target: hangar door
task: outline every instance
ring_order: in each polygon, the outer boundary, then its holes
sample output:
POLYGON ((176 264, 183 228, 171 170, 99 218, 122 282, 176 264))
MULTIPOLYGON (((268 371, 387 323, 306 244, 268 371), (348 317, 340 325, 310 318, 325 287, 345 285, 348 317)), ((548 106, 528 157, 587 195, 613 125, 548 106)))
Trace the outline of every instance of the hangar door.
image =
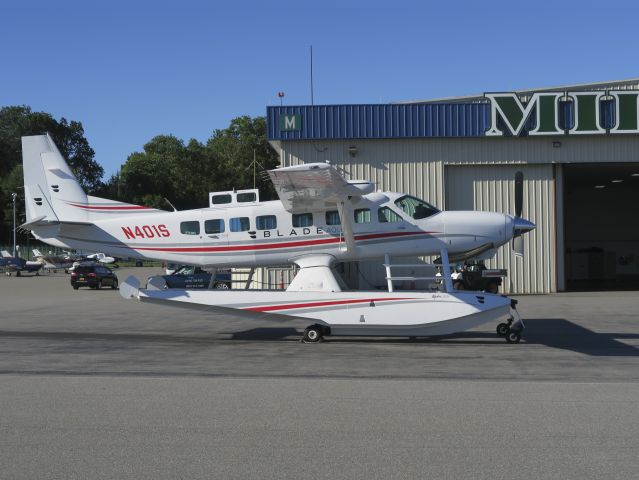
POLYGON ((639 163, 592 163, 588 164, 567 164, 563 166, 564 180, 564 217, 566 253, 566 285, 568 290, 609 290, 613 289, 634 290, 639 289, 639 226, 637 201, 639 197, 639 163))
POLYGON ((514 180, 516 172, 520 171, 524 173, 523 217, 535 223, 537 229, 524 236, 525 253, 523 257, 515 257, 510 243, 499 248, 496 256, 485 264, 491 268, 504 268, 509 271, 501 290, 504 293, 550 293, 556 291, 556 247, 555 192, 553 165, 492 165, 447 165, 445 169, 445 194, 447 210, 470 210, 491 211, 514 214, 514 180))

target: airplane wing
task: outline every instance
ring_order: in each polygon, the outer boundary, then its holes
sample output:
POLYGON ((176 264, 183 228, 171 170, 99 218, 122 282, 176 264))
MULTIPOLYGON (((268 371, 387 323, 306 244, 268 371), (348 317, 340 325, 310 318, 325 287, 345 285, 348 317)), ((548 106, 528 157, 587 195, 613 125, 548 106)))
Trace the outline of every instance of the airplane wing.
POLYGON ((338 208, 342 230, 347 249, 352 252, 356 247, 352 228, 353 212, 351 198, 365 195, 374 191, 374 183, 368 181, 352 180, 346 180, 335 167, 325 163, 313 163, 272 170, 268 171, 277 193, 285 209, 292 213, 322 211, 331 208, 338 208))
POLYGON ((324 163, 314 163, 283 168, 267 171, 275 187, 276 191, 286 210, 292 213, 298 213, 325 210, 338 204, 353 196, 361 196, 374 191, 374 183, 366 181, 352 180, 347 180, 339 173, 335 167, 324 163))

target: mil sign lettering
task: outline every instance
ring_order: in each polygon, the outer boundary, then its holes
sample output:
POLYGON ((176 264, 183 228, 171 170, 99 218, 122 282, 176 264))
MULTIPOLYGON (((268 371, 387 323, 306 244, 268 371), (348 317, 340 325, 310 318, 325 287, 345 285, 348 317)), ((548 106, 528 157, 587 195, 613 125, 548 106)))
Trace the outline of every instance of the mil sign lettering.
POLYGON ((638 103, 639 91, 628 91, 592 92, 540 92, 532 94, 528 103, 524 105, 515 93, 488 93, 484 96, 491 101, 491 127, 486 131, 485 136, 503 136, 507 134, 518 136, 525 130, 526 123, 534 111, 536 116, 536 126, 527 132, 530 135, 593 134, 602 134, 639 133, 639 118, 638 103), (613 126, 607 130, 602 124, 601 104, 602 97, 611 97, 614 105, 615 116, 613 126), (571 127, 560 125, 559 117, 560 101, 568 99, 572 102, 574 123, 571 127), (503 121, 498 125, 498 119, 503 121))
POLYGON ((293 115, 295 114, 288 115, 284 114, 280 115, 279 122, 280 131, 284 132, 287 131, 300 131, 302 126, 301 121, 301 115, 293 115))

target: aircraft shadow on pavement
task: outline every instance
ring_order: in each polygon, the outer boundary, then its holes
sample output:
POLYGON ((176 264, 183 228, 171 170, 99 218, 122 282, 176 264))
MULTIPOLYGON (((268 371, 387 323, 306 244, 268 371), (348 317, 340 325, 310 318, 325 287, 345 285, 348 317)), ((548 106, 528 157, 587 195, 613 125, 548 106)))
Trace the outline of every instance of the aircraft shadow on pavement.
MULTIPOLYGON (((639 349, 632 345, 626 344, 622 340, 639 340, 639 333, 627 333, 595 332, 567 320, 559 319, 525 319, 526 328, 520 348, 529 345, 542 345, 553 348, 572 351, 592 356, 629 357, 639 356, 639 349)), ((141 343, 211 344, 229 341, 263 342, 268 341, 300 341, 301 331, 291 327, 261 327, 241 331, 227 332, 228 337, 220 338, 212 331, 210 335, 184 336, 177 334, 104 333, 92 332, 54 332, 32 331, 27 332, 7 331, 0 331, 0 338, 18 338, 59 341, 98 341, 110 343, 141 343)), ((495 345, 506 341, 492 332, 480 331, 469 331, 441 337, 422 337, 412 340, 405 337, 328 337, 329 343, 386 344, 421 344, 466 346, 479 345, 495 345)))
MULTIPOLYGON (((582 326, 562 318, 544 319, 532 319, 528 318, 524 320, 526 328, 523 334, 522 344, 535 345, 542 345, 553 348, 572 351, 592 356, 603 356, 628 357, 639 356, 639 350, 634 346, 623 343, 621 339, 639 339, 639 334, 608 332, 602 333, 593 331, 582 326)), ((429 341, 440 341, 444 343, 493 344, 497 341, 506 341, 491 332, 478 332, 469 331, 447 336, 430 338, 429 341), (482 343, 481 339, 485 339, 482 343)))
MULTIPOLYGON (((524 319, 526 327, 522 343, 533 345, 544 345, 548 347, 571 351, 593 356, 611 356, 622 357, 639 356, 639 349, 632 345, 626 344, 619 340, 628 339, 639 339, 639 333, 599 333, 564 319, 524 319)), ((493 344, 506 341, 491 332, 478 332, 470 331, 451 335, 438 337, 420 337, 414 340, 410 340, 405 337, 327 337, 330 342, 342 342, 363 343, 367 342, 404 344, 411 343, 451 344, 464 345, 493 344)), ((275 328, 256 328, 232 333, 230 340, 246 340, 250 341, 281 340, 293 338, 298 339, 302 334, 294 328, 275 328)))
POLYGON ((639 339, 639 333, 603 332, 596 332, 564 319, 524 319, 526 329, 524 333, 526 342, 530 344, 540 344, 555 348, 573 351, 593 356, 639 356, 639 350, 635 346, 624 343, 620 340, 626 339, 630 340, 639 339))
POLYGON ((256 341, 271 340, 283 340, 293 336, 296 341, 301 337, 301 333, 297 329, 289 327, 263 327, 259 328, 255 328, 238 332, 234 332, 230 335, 232 340, 252 340, 256 341))

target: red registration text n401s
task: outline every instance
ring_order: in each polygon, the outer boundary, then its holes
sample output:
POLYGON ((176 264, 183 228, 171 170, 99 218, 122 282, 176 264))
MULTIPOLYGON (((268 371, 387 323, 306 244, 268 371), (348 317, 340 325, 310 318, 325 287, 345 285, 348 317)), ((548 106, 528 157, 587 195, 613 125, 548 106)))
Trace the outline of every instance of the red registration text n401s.
POLYGON ((144 238, 169 237, 170 233, 168 229, 163 223, 159 225, 151 225, 135 226, 131 227, 127 226, 123 226, 121 227, 127 239, 144 238))

